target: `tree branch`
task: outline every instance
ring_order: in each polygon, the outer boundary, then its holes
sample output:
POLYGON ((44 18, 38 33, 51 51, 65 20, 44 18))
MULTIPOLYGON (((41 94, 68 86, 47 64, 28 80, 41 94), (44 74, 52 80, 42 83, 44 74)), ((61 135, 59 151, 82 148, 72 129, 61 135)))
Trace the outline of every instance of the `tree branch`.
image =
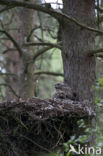
POLYGON ((103 8, 96 6, 94 7, 101 13, 103 13, 103 8))
POLYGON ((0 10, 0 14, 1 13, 10 9, 15 8, 11 6, 8 6, 4 7, 4 8, 0 10))
POLYGON ((92 50, 89 51, 89 56, 92 56, 98 53, 99 53, 103 52, 103 48, 100 49, 92 50))
POLYGON ((97 54, 94 56, 98 57, 103 58, 103 54, 97 54))
POLYGON ((13 76, 17 77, 17 75, 13 73, 6 73, 8 72, 4 73, 0 72, 0 75, 4 75, 5 77, 5 75, 9 76, 13 76))
POLYGON ((40 28, 40 26, 35 26, 30 32, 30 33, 27 37, 27 42, 29 42, 32 35, 35 30, 40 28))
POLYGON ((0 86, 4 86, 8 87, 11 91, 16 97, 20 98, 15 91, 10 85, 5 83, 1 83, 0 86))
POLYGON ((4 30, 0 30, 0 32, 5 34, 12 42, 18 51, 20 56, 22 56, 22 52, 23 53, 21 49, 18 44, 10 34, 4 30))
POLYGON ((103 31, 90 27, 78 22, 76 19, 72 18, 71 17, 60 12, 50 8, 50 9, 47 8, 40 5, 39 5, 32 3, 24 2, 20 2, 16 0, 0 0, 0 4, 2 5, 6 5, 16 7, 22 7, 30 9, 34 9, 38 11, 41 11, 50 15, 54 17, 59 20, 59 21, 64 22, 65 19, 68 23, 68 20, 70 23, 70 21, 74 23, 78 26, 93 32, 95 32, 103 35, 103 31))
POLYGON ((62 48, 63 47, 59 45, 61 44, 48 43, 49 42, 45 43, 47 42, 37 42, 33 43, 27 43, 22 46, 49 46, 57 48, 61 50, 62 48))
POLYGON ((17 50, 13 48, 9 48, 5 50, 1 53, 4 54, 5 54, 10 51, 15 51, 17 50))
POLYGON ((41 49, 34 55, 33 60, 33 61, 37 60, 35 59, 49 50, 55 47, 49 46, 47 47, 46 47, 42 49, 41 49))
POLYGON ((103 15, 99 17, 99 23, 103 22, 103 15))
POLYGON ((64 74, 63 73, 59 73, 46 71, 38 71, 33 74, 37 75, 41 75, 44 74, 54 76, 59 76, 64 77, 64 74))

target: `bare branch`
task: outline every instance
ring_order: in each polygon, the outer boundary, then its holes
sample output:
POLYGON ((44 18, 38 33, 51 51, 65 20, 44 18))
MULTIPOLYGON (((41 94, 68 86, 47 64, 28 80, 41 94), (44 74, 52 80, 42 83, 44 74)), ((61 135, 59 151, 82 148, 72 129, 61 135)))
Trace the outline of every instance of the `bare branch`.
POLYGON ((32 3, 24 2, 20 2, 16 0, 0 0, 0 4, 2 5, 6 5, 16 7, 24 7, 30 9, 34 9, 38 11, 41 11, 50 15, 54 17, 60 21, 64 22, 65 19, 68 23, 68 20, 70 23, 70 21, 74 23, 78 26, 93 32, 95 32, 103 35, 103 31, 90 27, 78 22, 76 19, 72 18, 69 16, 62 13, 51 8, 49 9, 40 5, 39 5, 32 3))
POLYGON ((5 54, 10 51, 15 51, 17 50, 13 48, 9 48, 5 50, 1 53, 4 54, 5 54))
POLYGON ((17 75, 13 73, 6 73, 8 72, 4 73, 0 72, 0 75, 2 75, 6 76, 4 75, 9 76, 13 76, 17 77, 17 75))
POLYGON ((55 47, 47 46, 49 47, 44 47, 46 48, 41 49, 34 55, 33 60, 33 61, 37 60, 35 59, 49 50, 55 47))
POLYGON ((33 74, 38 75, 42 75, 42 74, 54 76, 59 76, 64 77, 64 74, 63 73, 59 73, 46 71, 38 71, 33 74))
POLYGON ((40 26, 35 26, 35 28, 33 28, 30 32, 30 33, 27 37, 27 42, 29 42, 32 35, 35 30, 40 28, 40 26))
POLYGON ((94 56, 98 57, 103 58, 103 54, 97 54, 94 56))
POLYGON ((103 13, 103 8, 96 6, 94 7, 101 13, 103 13))
POLYGON ((37 42, 33 43, 27 43, 22 46, 49 46, 57 48, 61 50, 63 48, 58 44, 50 43, 46 42, 48 43, 44 42, 37 42))
MULTIPOLYGON (((29 42, 32 35, 34 31, 41 28, 41 26, 39 25, 35 25, 35 27, 31 30, 29 35, 27 37, 27 42, 29 42)), ((53 39, 54 37, 52 36, 51 31, 53 32, 55 31, 51 29, 47 26, 48 27, 42 27, 43 32, 44 31, 47 31, 52 37, 53 39)), ((57 37, 55 37, 55 39, 57 39, 57 37)))
POLYGON ((0 32, 5 34, 12 42, 18 51, 20 56, 22 56, 22 52, 23 53, 21 48, 20 48, 18 44, 10 34, 4 30, 0 30, 0 32))
POLYGON ((92 50, 89 51, 89 56, 92 56, 98 53, 99 53, 103 52, 103 48, 100 49, 92 50))
POLYGON ((10 85, 5 83, 1 83, 0 86, 4 86, 8 87, 11 91, 16 97, 20 98, 15 91, 10 85))
POLYGON ((16 74, 10 73, 4 73, 0 72, 0 75, 6 75, 10 76, 8 75, 13 76, 18 76, 16 74))
POLYGON ((103 22, 103 15, 99 17, 99 23, 103 22))
POLYGON ((1 13, 10 9, 15 8, 11 6, 8 6, 4 7, 4 8, 0 10, 0 14, 1 13))
POLYGON ((44 147, 40 145, 28 137, 27 136, 19 135, 24 138, 30 142, 43 150, 48 151, 46 152, 51 152, 51 151, 44 147))

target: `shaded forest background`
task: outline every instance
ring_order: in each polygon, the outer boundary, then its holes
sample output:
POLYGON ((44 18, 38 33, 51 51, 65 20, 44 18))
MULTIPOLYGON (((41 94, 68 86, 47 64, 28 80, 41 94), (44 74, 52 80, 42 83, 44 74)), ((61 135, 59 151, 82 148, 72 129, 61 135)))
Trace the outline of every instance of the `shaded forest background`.
MULTIPOLYGON (((55 48, 48 48, 51 50, 45 50, 43 54, 37 57, 35 61, 35 67, 34 80, 36 96, 43 98, 50 98, 51 96, 54 92, 54 84, 58 82, 62 82, 63 80, 63 67, 62 62, 61 53, 59 48, 53 47, 55 48)), ((53 18, 49 15, 40 12, 34 11, 35 13, 34 20, 35 18, 34 24, 33 22, 34 28, 33 32, 32 36, 33 36, 35 41, 39 43, 40 42, 50 42, 54 44, 55 45, 57 41, 58 35, 59 23, 53 18)), ((8 79, 11 77, 15 78, 16 73, 13 71, 12 66, 16 66, 16 61, 15 54, 13 57, 12 53, 13 54, 15 50, 12 43, 8 37, 7 37, 3 34, 1 34, 1 38, 3 39, 1 45, 1 66, 0 68, 2 77, 1 78, 1 101, 6 99, 6 88, 9 86, 3 86, 3 83, 5 83, 5 72, 7 77, 8 74, 8 79), (9 69, 8 73, 5 67, 5 64, 6 68, 9 65, 11 69, 9 69), (12 73, 9 73, 10 70, 15 74, 13 76, 12 73), (6 65, 7 62, 9 64, 7 65, 6 65), (10 54, 10 58, 8 57, 10 54)), ((4 12, 0 14, 1 28, 2 30, 2 28, 7 31, 13 36, 14 40, 19 40, 18 37, 19 28, 18 9, 14 8, 16 9, 9 10, 4 12)), ((36 45, 30 47, 37 52, 43 49, 43 47, 48 47, 46 46, 34 46, 36 45)), ((59 11, 62 6, 62 4, 57 5, 59 4, 55 5, 59 11)), ((41 2, 37 0, 36 4, 41 4, 41 2)), ((2 11, 2 6, 1 9, 2 11)))
MULTIPOLYGON (((44 99, 49 98, 53 95, 54 91, 54 85, 58 82, 63 82, 63 67, 61 53, 61 37, 60 26, 56 19, 52 18, 51 16, 38 11, 34 11, 34 19, 33 28, 31 32, 24 32, 24 42, 23 49, 25 52, 25 49, 35 52, 35 54, 39 53, 41 54, 34 58, 34 73, 33 71, 34 77, 34 84, 35 88, 34 93, 37 97, 44 99), (28 39, 30 42, 30 38, 34 39, 36 44, 34 45, 28 43, 28 39), (28 36, 25 36, 25 33, 27 33, 28 36)), ((15 83, 18 82, 17 77, 17 73, 19 73, 18 60, 19 55, 15 47, 15 42, 20 43, 20 30, 21 21, 23 17, 22 16, 20 20, 20 12, 18 12, 18 8, 12 8, 14 9, 6 8, 0 5, 0 29, 5 32, 0 31, 0 102, 11 100, 15 101, 19 98, 18 89, 15 83)), ((103 57, 102 52, 97 55, 96 60, 96 73, 97 79, 96 84, 94 87, 96 93, 95 97, 95 101, 97 116, 97 124, 96 131, 97 139, 96 141, 98 146, 101 146, 103 149, 103 125, 102 127, 103 121, 103 57)), ((103 30, 103 13, 95 10, 96 17, 96 21, 98 26, 98 30, 103 30)), ((96 49, 102 49, 103 45, 103 35, 97 35, 95 39, 96 43, 96 49)), ((57 1, 55 5, 55 9, 61 13, 62 8, 62 4, 57 1)), ((99 7, 103 7, 103 1, 96 1, 96 3, 99 7)), ((36 0, 36 4, 44 5, 45 1, 36 0)), ((74 142, 73 138, 70 139, 74 142)), ((24 23, 25 26, 28 23, 24 23)), ((51 6, 46 6, 49 7, 51 6)))

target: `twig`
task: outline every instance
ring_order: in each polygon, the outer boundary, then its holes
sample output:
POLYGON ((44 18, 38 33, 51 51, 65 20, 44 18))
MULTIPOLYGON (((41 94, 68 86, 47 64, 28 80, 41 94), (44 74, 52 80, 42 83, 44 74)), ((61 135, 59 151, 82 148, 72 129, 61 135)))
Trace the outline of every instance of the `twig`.
POLYGON ((32 35, 35 30, 40 28, 40 26, 37 26, 31 30, 30 33, 27 37, 27 42, 29 42, 32 35))
POLYGON ((52 152, 51 151, 44 147, 40 145, 31 139, 21 134, 20 136, 24 138, 32 143, 38 147, 48 152, 52 152))

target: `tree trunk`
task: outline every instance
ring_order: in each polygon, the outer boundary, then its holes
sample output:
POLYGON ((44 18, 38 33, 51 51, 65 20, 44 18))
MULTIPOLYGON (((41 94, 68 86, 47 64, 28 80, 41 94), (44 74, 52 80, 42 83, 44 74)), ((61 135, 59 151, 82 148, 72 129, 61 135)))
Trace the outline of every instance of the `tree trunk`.
MULTIPOLYGON (((5 77, 5 81, 7 85, 6 88, 6 100, 9 101, 13 100, 14 99, 18 99, 18 97, 16 96, 15 95, 12 90, 8 87, 8 85, 13 89, 16 94, 18 95, 19 83, 18 75, 21 67, 20 66, 19 54, 17 50, 14 51, 10 50, 6 53, 5 57, 6 61, 6 69, 7 73, 12 73, 13 75, 13 73, 17 75, 13 76, 8 75, 5 77)), ((12 41, 8 41, 7 40, 6 45, 8 45, 8 47, 13 48, 15 48, 11 42, 12 41)), ((17 33, 14 34, 13 32, 12 35, 15 41, 17 39, 15 38, 19 38, 18 37, 17 33)))
MULTIPOLYGON (((71 22, 66 24, 65 20, 62 25, 62 29, 63 47, 62 57, 63 57, 64 77, 64 82, 68 84, 72 89, 76 100, 83 101, 87 101, 86 105, 88 105, 94 109, 94 94, 93 87, 95 84, 96 77, 95 74, 95 64, 96 66, 95 56, 90 56, 88 55, 88 51, 95 48, 95 35, 94 33, 80 27, 71 22)), ((63 9, 64 13, 82 23, 88 26, 94 27, 95 25, 95 1, 91 0, 63 0, 64 7, 63 9)), ((90 120, 86 121, 86 125, 92 128, 95 128, 96 124, 95 118, 91 119, 93 120, 89 119, 90 120)), ((95 144, 95 136, 94 134, 90 135, 88 144, 89 146, 95 144)), ((79 132, 79 134, 77 134, 77 130, 78 128, 75 122, 75 126, 73 129, 73 134, 78 135, 84 134, 82 133, 84 132, 79 132)))
MULTIPOLYGON (((19 93, 20 97, 25 98, 25 99, 28 98, 32 98, 34 95, 34 82, 33 78, 34 68, 33 60, 31 59, 33 59, 34 49, 29 47, 25 47, 27 48, 23 48, 23 54, 21 60, 21 66, 20 75, 19 75, 20 80, 19 87, 20 85, 19 93)), ((27 36, 31 33, 29 32, 33 29, 34 21, 34 10, 27 9, 23 8, 20 8, 19 11, 19 44, 22 46, 24 42, 27 38, 27 36)), ((30 1, 32 2, 36 1, 34 0, 30 1)))
MULTIPOLYGON (((32 98, 34 95, 34 81, 33 77, 34 69, 34 64, 32 60, 34 54, 34 50, 33 46, 31 49, 30 47, 22 48, 22 46, 24 43, 26 39, 33 27, 34 23, 34 10, 27 9, 23 8, 20 8, 19 11, 18 15, 19 15, 17 20, 19 27, 19 31, 16 35, 12 34, 12 35, 14 38, 16 40, 23 51, 23 53, 21 57, 19 56, 19 52, 15 50, 16 51, 9 51, 6 56, 7 67, 7 71, 11 73, 16 73, 17 77, 11 76, 13 77, 7 76, 6 79, 6 83, 10 85, 15 92, 16 93, 21 97, 26 99, 27 98, 32 98)), ((7 86, 6 91, 6 99, 8 100, 17 99, 17 98, 12 91, 11 93, 10 87, 9 89, 7 86)), ((14 47, 13 46, 10 40, 9 46, 12 47, 14 47)), ((36 0, 31 0, 31 2, 34 2, 36 0)), ((24 0, 23 0, 21 1, 26 1, 24 0)), ((30 39, 33 40, 33 38, 30 39)))
MULTIPOLYGON (((65 21, 63 25, 62 23, 63 50, 62 57, 63 55, 64 75, 64 80, 72 89, 76 96, 79 101, 86 100, 84 99, 91 101, 93 104, 94 100, 94 97, 93 86, 95 83, 95 78, 96 80, 95 73, 95 58, 94 56, 90 57, 88 54, 88 51, 92 49, 94 49, 95 45, 94 37, 95 37, 94 33, 82 28, 83 27, 79 27, 73 23, 66 23, 65 21)), ((91 0, 68 0, 63 0, 64 8, 63 10, 65 14, 69 15, 70 17, 74 18, 78 21, 85 24, 86 25, 94 27, 95 25, 95 1, 91 0)))

